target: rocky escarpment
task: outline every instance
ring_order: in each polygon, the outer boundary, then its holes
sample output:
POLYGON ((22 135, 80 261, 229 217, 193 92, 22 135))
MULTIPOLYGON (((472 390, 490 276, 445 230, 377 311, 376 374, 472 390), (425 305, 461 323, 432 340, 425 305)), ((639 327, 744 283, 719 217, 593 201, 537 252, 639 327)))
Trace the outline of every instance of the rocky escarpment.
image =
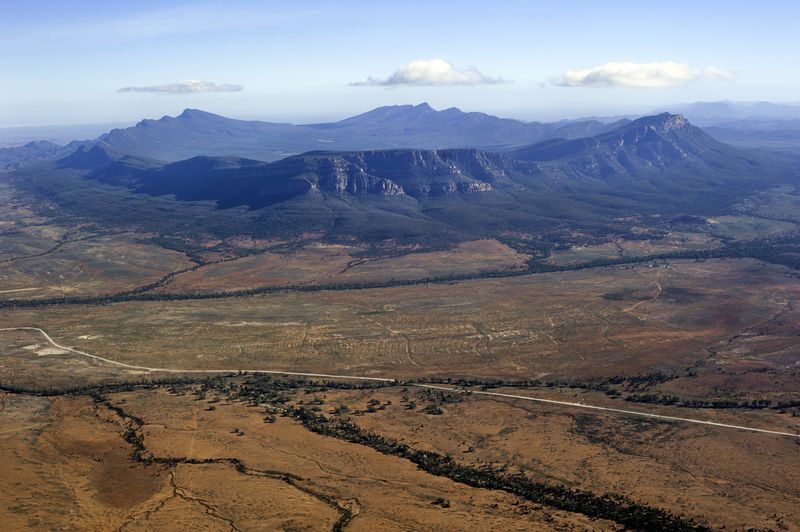
POLYGON ((307 172, 306 178, 312 185, 311 191, 319 191, 355 194, 368 194, 390 196, 404 195, 403 187, 390 180, 372 175, 366 172, 365 169, 341 157, 332 156, 316 161, 312 171, 307 172))
POLYGON ((385 150, 345 153, 310 153, 273 164, 275 168, 293 164, 291 159, 302 161, 303 173, 323 190, 357 193, 374 193, 386 195, 407 194, 416 197, 436 197, 462 193, 467 194, 484 192, 492 190, 492 182, 505 178, 504 159, 501 155, 466 149, 462 150, 385 150))

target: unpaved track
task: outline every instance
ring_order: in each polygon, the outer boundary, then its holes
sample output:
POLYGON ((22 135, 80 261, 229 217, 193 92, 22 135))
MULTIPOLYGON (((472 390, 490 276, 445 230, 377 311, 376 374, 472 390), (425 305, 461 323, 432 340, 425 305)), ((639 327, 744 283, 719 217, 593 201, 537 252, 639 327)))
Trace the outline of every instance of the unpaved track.
MULTIPOLYGON (((348 375, 253 369, 211 369, 207 370, 167 368, 159 368, 131 365, 115 361, 63 346, 55 342, 43 329, 35 327, 15 327, 11 328, 0 328, 0 332, 7 331, 34 331, 40 333, 54 347, 130 370, 140 371, 185 374, 235 374, 239 372, 353 380, 380 382, 403 382, 397 379, 381 377, 369 377, 348 375)), ((767 434, 800 438, 800 434, 703 420, 608 407, 521 395, 477 390, 468 390, 470 394, 536 402, 567 407, 593 410, 674 422, 681 422, 767 434)), ((463 394, 463 389, 454 387, 430 384, 414 383, 403 383, 404 385, 463 394)))
MULTIPOLYGON (((800 438, 800 434, 762 429, 751 427, 687 418, 649 413, 608 407, 533 397, 506 393, 470 390, 472 394, 482 395, 523 400, 602 411, 624 414, 663 420, 684 422, 763 433, 795 437, 800 438)), ((443 386, 423 384, 414 384, 414 386, 425 388, 455 392, 460 392, 460 389, 443 386)))
POLYGON ((28 288, 24 288, 5 290, 0 290, 0 294, 14 293, 26 291, 38 290, 45 287, 30 287, 28 288))
POLYGON ((49 424, 50 423, 36 423, 38 424, 29 425, 21 427, 3 430, 0 430, 0 435, 9 434, 29 430, 40 428, 49 424))
POLYGON ((7 331, 32 331, 40 333, 52 346, 66 351, 110 364, 127 370, 153 372, 184 374, 235 374, 239 372, 257 373, 329 378, 389 382, 393 382, 397 379, 373 377, 338 375, 318 373, 309 373, 256 369, 210 369, 202 370, 194 369, 160 368, 126 364, 57 344, 42 328, 32 327, 14 327, 12 328, 0 328, 0 332, 7 331))

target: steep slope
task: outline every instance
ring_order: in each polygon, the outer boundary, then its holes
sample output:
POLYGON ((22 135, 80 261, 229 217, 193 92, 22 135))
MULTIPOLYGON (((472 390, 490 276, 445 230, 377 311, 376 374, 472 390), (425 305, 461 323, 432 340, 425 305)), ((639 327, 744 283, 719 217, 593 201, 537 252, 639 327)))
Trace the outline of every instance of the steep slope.
POLYGON ((337 181, 348 172, 354 172, 358 175, 377 176, 397 184, 401 191, 417 198, 445 196, 450 194, 483 192, 491 190, 492 183, 505 178, 505 162, 502 156, 473 149, 454 149, 450 150, 393 150, 344 153, 309 153, 272 165, 276 168, 294 164, 298 159, 306 170, 312 170, 326 181, 333 179, 337 181))

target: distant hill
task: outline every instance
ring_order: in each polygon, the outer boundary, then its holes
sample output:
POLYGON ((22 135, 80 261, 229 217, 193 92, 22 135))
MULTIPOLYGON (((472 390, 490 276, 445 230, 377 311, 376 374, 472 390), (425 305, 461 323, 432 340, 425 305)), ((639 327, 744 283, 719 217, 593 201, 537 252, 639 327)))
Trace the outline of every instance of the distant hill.
POLYGON ((766 119, 789 120, 800 119, 800 104, 794 104, 763 102, 750 102, 717 101, 713 102, 696 102, 691 104, 674 106, 670 107, 669 111, 682 114, 698 125, 704 126, 739 120, 762 120, 766 119))
POLYGON ((766 102, 742 102, 721 101, 717 102, 700 102, 671 108, 672 111, 681 113, 714 137, 722 141, 744 147, 781 149, 800 153, 800 104, 781 104, 766 102))
POLYGON ((71 149, 48 141, 32 141, 22 146, 7 148, 0 148, 0 170, 12 170, 18 168, 32 160, 63 155, 69 152, 71 149))
POLYGON ((800 153, 800 119, 742 119, 708 126, 704 128, 709 134, 722 141, 739 146, 748 147, 780 149, 800 153))

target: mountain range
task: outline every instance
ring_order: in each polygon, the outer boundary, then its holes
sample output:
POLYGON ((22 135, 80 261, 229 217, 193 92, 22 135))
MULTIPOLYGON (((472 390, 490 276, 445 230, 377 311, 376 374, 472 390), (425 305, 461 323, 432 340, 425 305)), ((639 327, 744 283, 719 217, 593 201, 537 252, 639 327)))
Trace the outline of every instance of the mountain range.
MULTIPOLYGON (((189 111, 177 118, 125 130, 134 149, 127 148, 120 133, 112 132, 96 142, 81 144, 65 156, 26 167, 16 173, 19 184, 82 216, 146 226, 154 231, 201 232, 208 234, 293 234, 320 231, 333 236, 363 239, 457 239, 514 230, 538 230, 566 223, 597 227, 621 216, 654 213, 721 213, 747 193, 786 178, 794 172, 786 160, 723 144, 689 122, 684 116, 666 113, 599 127, 600 132, 590 137, 550 139, 508 149, 455 148, 435 149, 424 148, 312 151, 269 162, 236 156, 199 155, 167 163, 138 155, 143 131, 163 132, 165 127, 198 132, 181 138, 210 139, 219 134, 206 125, 221 122, 211 115, 189 111)), ((405 110, 385 108, 355 118, 363 129, 397 128, 401 117, 410 129, 421 130, 426 122, 413 116, 429 114, 434 123, 449 114, 415 106, 405 110)), ((467 119, 468 113, 450 113, 462 120, 498 122, 483 115, 467 119)), ((327 126, 319 130, 351 129, 354 125, 327 126)), ((263 127, 246 122, 238 125, 246 129, 263 127)))

